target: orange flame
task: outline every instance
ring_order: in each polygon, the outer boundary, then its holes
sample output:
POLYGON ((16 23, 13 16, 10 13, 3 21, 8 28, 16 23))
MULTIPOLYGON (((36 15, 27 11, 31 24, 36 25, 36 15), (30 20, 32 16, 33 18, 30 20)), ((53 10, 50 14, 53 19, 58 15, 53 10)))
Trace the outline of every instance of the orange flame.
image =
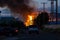
POLYGON ((27 21, 25 23, 26 26, 33 25, 33 16, 32 15, 28 15, 27 21))
POLYGON ((34 25, 34 21, 33 20, 39 15, 37 13, 39 12, 34 12, 36 11, 32 12, 31 14, 27 15, 27 17, 25 18, 27 18, 25 22, 24 22, 26 26, 33 25, 34 25))

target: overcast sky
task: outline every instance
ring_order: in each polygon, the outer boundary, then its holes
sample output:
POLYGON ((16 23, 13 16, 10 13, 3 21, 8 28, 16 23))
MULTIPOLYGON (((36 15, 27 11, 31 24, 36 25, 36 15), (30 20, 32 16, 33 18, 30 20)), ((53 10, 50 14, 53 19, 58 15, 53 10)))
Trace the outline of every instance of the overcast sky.
MULTIPOLYGON (((50 5, 51 1, 45 0, 32 0, 35 1, 38 8, 41 8, 43 6, 42 3, 42 2, 46 2, 46 7, 50 7, 50 5)), ((60 7, 60 0, 58 0, 58 4, 60 7)))

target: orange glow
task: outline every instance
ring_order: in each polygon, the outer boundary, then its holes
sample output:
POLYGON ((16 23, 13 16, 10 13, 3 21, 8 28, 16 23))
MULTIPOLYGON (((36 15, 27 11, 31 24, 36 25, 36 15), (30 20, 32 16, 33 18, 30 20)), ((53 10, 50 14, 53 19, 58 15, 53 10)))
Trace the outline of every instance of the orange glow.
POLYGON ((32 15, 28 15, 27 21, 25 23, 26 26, 33 25, 33 16, 32 15))
POLYGON ((24 23, 26 26, 33 25, 34 25, 34 24, 33 20, 38 16, 38 12, 34 11, 32 13, 27 15, 26 20, 24 23))

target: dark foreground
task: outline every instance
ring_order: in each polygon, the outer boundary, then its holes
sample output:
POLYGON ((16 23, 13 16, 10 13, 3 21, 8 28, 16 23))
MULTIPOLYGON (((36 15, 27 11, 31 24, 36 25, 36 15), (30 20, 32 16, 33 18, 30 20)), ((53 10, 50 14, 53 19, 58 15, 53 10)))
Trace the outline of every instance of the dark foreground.
POLYGON ((19 34, 18 36, 12 37, 1 36, 0 39, 1 40, 60 40, 60 34, 58 33, 52 33, 44 32, 40 32, 40 34, 19 34))

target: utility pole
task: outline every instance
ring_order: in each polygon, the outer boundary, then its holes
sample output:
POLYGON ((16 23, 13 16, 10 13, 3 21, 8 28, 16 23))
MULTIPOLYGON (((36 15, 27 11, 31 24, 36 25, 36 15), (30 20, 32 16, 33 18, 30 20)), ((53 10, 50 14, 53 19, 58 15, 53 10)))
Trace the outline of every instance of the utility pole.
POLYGON ((53 23, 54 15, 54 0, 51 0, 51 13, 52 21, 53 23))
POLYGON ((45 12, 45 4, 47 3, 43 2, 42 5, 43 3, 43 12, 45 12))
POLYGON ((58 21, 58 0, 56 0, 56 25, 58 21))
MULTIPOLYGON (((43 2, 42 1, 43 7, 43 11, 45 14, 45 4, 47 3, 43 2)), ((43 18, 43 22, 45 23, 44 19, 46 18, 43 18)), ((45 17, 45 15, 42 16, 45 17)))
POLYGON ((52 21, 53 23, 54 14, 53 16, 54 12, 54 0, 48 0, 51 1, 51 15, 52 21))
MULTIPOLYGON (((52 1, 56 1, 56 25, 58 21, 58 0, 52 0, 48 0, 51 1, 52 5, 54 4, 52 2, 52 1)), ((53 10, 53 6, 52 7, 51 9, 53 10)))

